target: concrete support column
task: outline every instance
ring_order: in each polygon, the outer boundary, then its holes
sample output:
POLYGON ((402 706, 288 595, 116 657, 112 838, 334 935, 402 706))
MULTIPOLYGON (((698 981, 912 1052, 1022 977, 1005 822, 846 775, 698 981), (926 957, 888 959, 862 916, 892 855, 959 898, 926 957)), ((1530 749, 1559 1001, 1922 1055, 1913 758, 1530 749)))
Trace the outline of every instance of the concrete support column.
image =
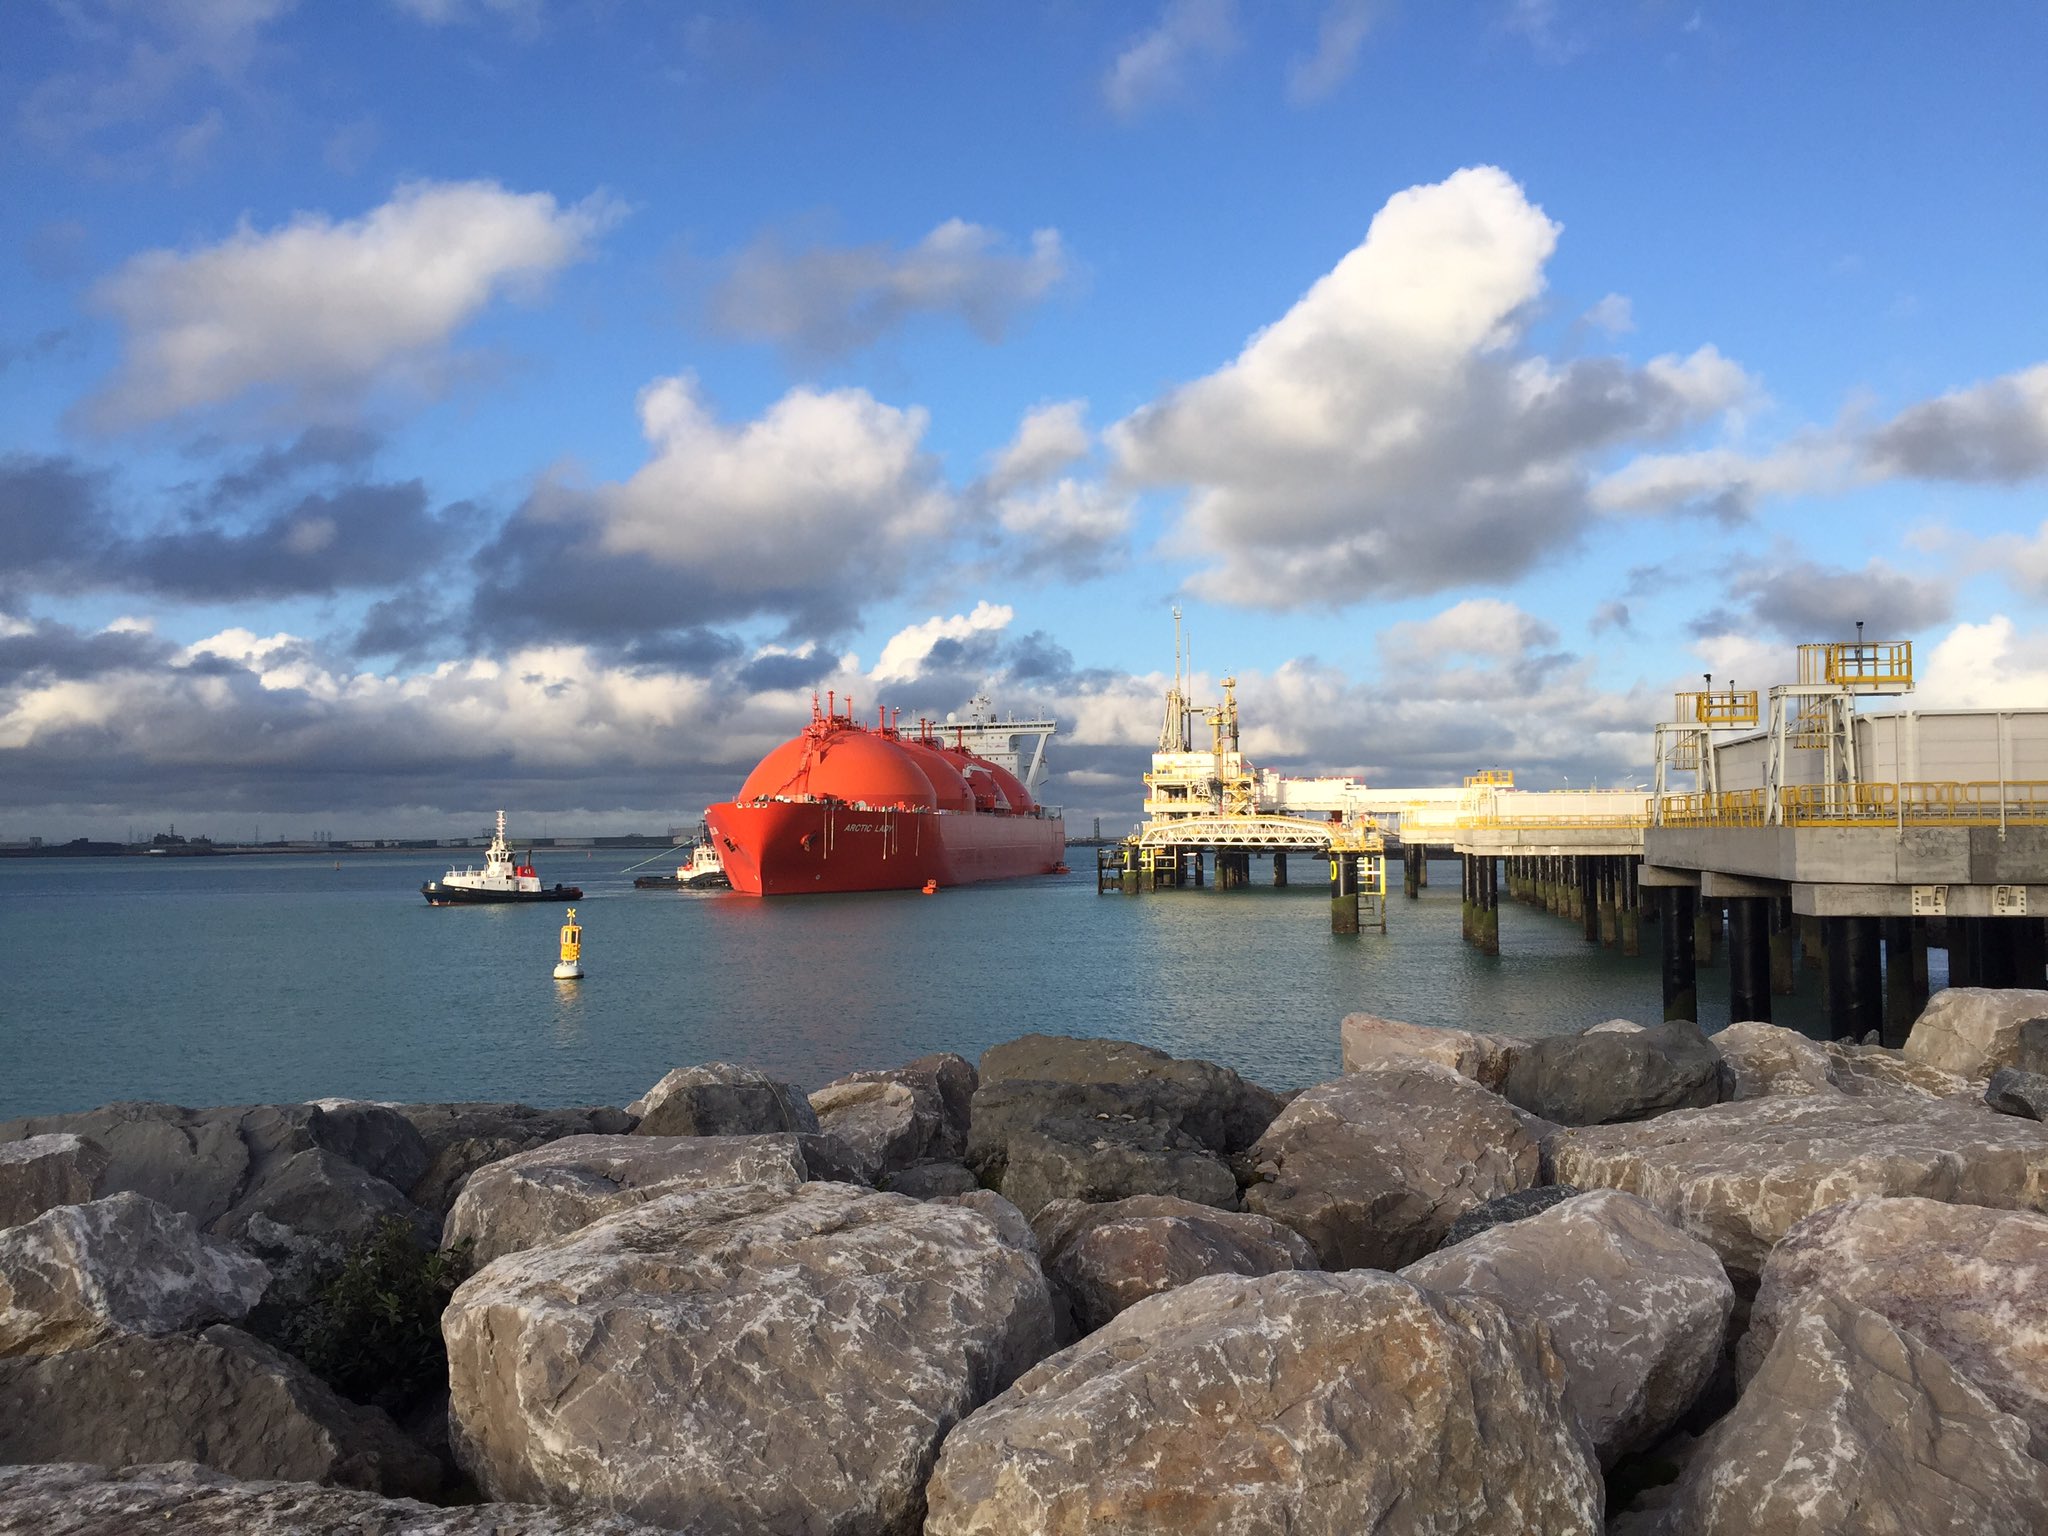
POLYGON ((1417 865, 1417 883, 1419 888, 1427 888, 1429 884, 1429 846, 1426 842, 1420 847, 1417 865))
POLYGON ((1868 917, 1843 917, 1823 919, 1829 973, 1828 1022, 1832 1038, 1858 1041, 1867 1033, 1881 1030, 1884 1014, 1881 978, 1878 919, 1868 917))
POLYGON ((1881 1043, 1890 1048, 1902 1047, 1911 1028, 1927 1001, 1924 938, 1911 917, 1888 917, 1881 920, 1880 929, 1884 952, 1884 1004, 1881 1043))
POLYGON ((1722 924, 1722 909, 1719 901, 1701 900, 1696 916, 1695 952, 1698 964, 1708 966, 1715 965, 1722 924))
POLYGON ((1330 861, 1332 887, 1331 902, 1331 930, 1333 934, 1356 934, 1359 930, 1357 887, 1358 876, 1356 854, 1333 852, 1330 861))
POLYGON ((1578 878, 1576 883, 1577 907, 1575 914, 1581 919, 1583 936, 1587 943, 1600 943, 1601 937, 1598 885, 1598 860, 1582 857, 1576 860, 1578 878))
POLYGON ((2028 989, 2041 989, 2044 985, 2044 968, 2048 968, 2048 936, 2040 919, 2028 918, 2002 919, 2005 926, 2011 930, 2010 946, 2013 959, 2013 986, 2028 989))
POLYGON ((1618 859, 1604 857, 1594 861, 1597 867, 1598 885, 1598 922, 1600 941, 1604 947, 1615 948, 1619 943, 1619 922, 1618 859))
POLYGON ((1632 957, 1640 955, 1641 888, 1638 882, 1639 864, 1632 856, 1621 859, 1620 949, 1623 955, 1632 957))
POLYGON ((1825 943, 1820 918, 1800 914, 1796 919, 1799 944, 1805 966, 1812 969, 1825 969, 1825 943))
POLYGON ((1288 884, 1288 864, 1286 851, 1280 849, 1272 855, 1272 885, 1277 888, 1285 888, 1288 884))
POLYGON ((1771 991, 1777 995, 1790 995, 1795 991, 1796 933, 1789 897, 1771 898, 1769 913, 1769 938, 1771 991))
POLYGON ((1770 898, 1731 898, 1727 903, 1729 926, 1728 936, 1731 978, 1730 1022, 1771 1021, 1771 953, 1769 927, 1770 898))
POLYGON ((1476 857, 1468 853, 1459 854, 1462 885, 1461 910, 1461 935, 1465 943, 1475 943, 1476 919, 1476 857))
POLYGON ((1200 888, 1205 885, 1205 855, 1202 850, 1198 849, 1192 853, 1192 875, 1194 887, 1200 888))
POLYGON ((1696 1020, 1698 1012, 1696 970, 1694 949, 1696 893, 1690 887, 1664 887, 1659 892, 1664 1016, 1666 1020, 1696 1020))
POLYGON ((1140 857, 1138 849, 1131 847, 1124 851, 1120 872, 1120 886, 1123 894, 1134 895, 1140 891, 1140 857))
POLYGON ((1498 910, 1499 890, 1497 861, 1489 854, 1479 859, 1479 881, 1480 913, 1478 945, 1482 952, 1491 955, 1499 955, 1499 915, 1498 910))

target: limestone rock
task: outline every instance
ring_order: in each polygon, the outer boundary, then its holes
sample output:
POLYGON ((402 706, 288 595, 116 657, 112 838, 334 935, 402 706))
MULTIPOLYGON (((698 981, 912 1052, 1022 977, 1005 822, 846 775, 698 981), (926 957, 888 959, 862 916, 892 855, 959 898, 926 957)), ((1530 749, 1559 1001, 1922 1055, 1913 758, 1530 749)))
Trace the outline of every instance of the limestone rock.
POLYGON ((954 1206, 976 1212, 988 1220, 1001 1240, 1010 1246, 1037 1258, 1040 1252, 1038 1239, 1031 1223, 1015 1205, 997 1192, 978 1188, 956 1194, 935 1197, 932 1203, 954 1206))
POLYGON ((2016 1053, 2011 1065, 2020 1070, 2048 1076, 2048 1017, 2025 1020, 2018 1028, 2016 1053))
POLYGON ((1541 1213, 1585 1192, 1572 1185, 1549 1184, 1536 1186, 1497 1197, 1470 1208, 1452 1223, 1443 1240, 1443 1247, 1448 1248, 1500 1225, 1523 1220, 1541 1213))
POLYGON ((923 1199, 962 1194, 981 1187, 980 1182, 972 1170, 957 1162, 942 1161, 921 1164, 884 1176, 880 1184, 889 1191, 923 1199))
POLYGON ((404 1193, 425 1173, 432 1157, 426 1141, 411 1119, 397 1106, 350 1100, 321 1100, 313 1105, 322 1112, 310 1129, 316 1144, 404 1193))
POLYGON ((485 1166, 472 1174, 444 1224, 442 1246, 469 1240, 473 1263, 479 1268, 499 1257, 557 1239, 612 1213, 669 1194, 740 1184, 764 1184, 788 1191, 818 1176, 805 1152, 822 1137, 785 1135, 646 1138, 632 1135, 566 1137, 485 1166))
POLYGON ((821 1129, 846 1141, 868 1170, 870 1179, 909 1167, 928 1156, 939 1139, 944 1111, 936 1089, 881 1073, 862 1073, 835 1080, 808 1097, 821 1129))
POLYGON ((411 1228, 424 1244, 432 1244, 437 1224, 394 1186, 324 1148, 317 1147, 296 1153, 278 1165, 208 1229, 220 1235, 262 1243, 264 1232, 277 1229, 331 1248, 349 1249, 369 1239, 386 1220, 397 1220, 411 1228))
POLYGON ((1657 1528, 1666 1536, 1899 1536, 1953 1532, 1960 1536, 2039 1536, 2048 1504, 2048 1468, 2028 1456, 2026 1426, 2000 1410, 1929 1345, 1872 1311, 1824 1296, 1785 1327, 1735 1409, 1715 1427, 1690 1463, 1657 1528))
POLYGON ((1516 1315, 1533 1316, 1545 1324, 1566 1369, 1565 1400, 1589 1435, 1603 1465, 1659 1441, 1691 1407, 1714 1373, 1734 1303, 1734 1290, 1713 1251, 1681 1232, 1632 1195, 1603 1190, 1580 1195, 1533 1217, 1499 1226, 1404 1268, 1401 1277, 1429 1289, 1484 1295, 1516 1315))
POLYGON ((433 1493, 440 1483, 441 1467, 379 1410, 347 1403, 291 1357, 232 1327, 214 1326, 196 1335, 126 1336, 60 1354, 0 1360, 0 1399, 11 1411, 0 1415, 0 1463, 99 1460, 117 1465, 195 1460, 232 1475, 330 1483, 419 1496, 433 1493))
POLYGON ((2002 1067, 1995 1071, 1986 1087, 1983 1097, 1987 1106, 2001 1113, 2019 1116, 2037 1121, 2048 1120, 2048 1074, 2026 1071, 2012 1067, 2002 1067))
POLYGON ((1935 994, 1912 1027, 1904 1048, 1905 1057, 1970 1078, 1983 1080, 1999 1067, 2017 1064, 2023 1024, 2048 1015, 2048 991, 2035 990, 1950 987, 1935 994))
POLYGON ((940 1135, 929 1154, 935 1159, 956 1160, 964 1157, 974 1094, 981 1083, 977 1067, 963 1057, 951 1052, 937 1052, 920 1057, 894 1070, 909 1079, 928 1079, 938 1092, 943 1112, 940 1135))
POLYGON ((1719 1054, 1694 1022, 1673 1020, 1648 1029, 1548 1037, 1532 1041, 1516 1054, 1500 1090, 1514 1104, 1561 1125, 1587 1125, 1639 1120, 1677 1108, 1713 1104, 1719 1100, 1719 1054))
POLYGON ((1521 1038, 1460 1029, 1421 1026, 1360 1013, 1347 1015, 1339 1025, 1344 1073, 1424 1062, 1446 1066, 1498 1093, 1516 1056, 1531 1042, 1521 1038))
POLYGON ((1628 1019, 1614 1018, 1589 1027, 1583 1033, 1596 1035, 1606 1033, 1634 1034, 1644 1032, 1646 1027, 1628 1019))
POLYGON ((612 1107, 545 1109, 514 1103, 466 1103, 404 1104, 391 1106, 419 1131, 429 1156, 427 1167, 406 1190, 410 1199, 435 1216, 444 1218, 470 1173, 484 1165, 563 1137, 574 1135, 619 1135, 632 1131, 637 1117, 612 1107))
POLYGON ((1561 1365, 1537 1327, 1478 1297, 1434 1295, 1383 1273, 1292 1273, 1204 1279, 1137 1303, 1087 1338, 1037 1368, 949 1435, 929 1488, 928 1536, 1133 1536, 1137 1533, 1288 1532, 1293 1536, 1419 1536, 1423 1533, 1530 1536, 1601 1531, 1602 1486, 1581 1432, 1560 1405, 1561 1365))
POLYGON ((710 1063, 670 1071, 627 1111, 640 1116, 633 1133, 648 1136, 728 1136, 820 1131, 817 1117, 802 1091, 749 1067, 728 1063, 710 1063))
POLYGON ((157 1536, 426 1536, 662 1536, 654 1528, 611 1515, 502 1504, 447 1508, 355 1490, 279 1481, 240 1481, 188 1462, 115 1468, 68 1462, 54 1465, 0 1466, 0 1536, 130 1536, 145 1529, 157 1536))
POLYGON ((0 1230, 0 1356, 52 1354, 123 1334, 159 1335, 244 1316, 261 1297, 270 1276, 264 1264, 229 1246, 200 1236, 191 1217, 134 1194, 121 1194, 84 1204, 55 1207, 30 1222, 0 1230))
POLYGON ((445 1315, 457 1455, 493 1498, 579 1500, 708 1536, 758 1532, 915 1533, 923 1516, 923 1485, 946 1432, 1052 1347, 1050 1296, 1036 1264, 975 1211, 816 1182, 791 1191, 755 1184, 665 1197, 606 1218, 554 1243, 499 1259, 462 1285, 445 1315))
POLYGON ((0 1230, 26 1222, 54 1207, 87 1202, 94 1198, 97 1182, 108 1166, 108 1154, 96 1143, 72 1133, 53 1133, 0 1144, 0 1230))
POLYGON ((1845 1094, 1856 1096, 1897 1093, 1964 1099, 1976 1096, 1975 1086, 1964 1077, 1909 1059, 1900 1051, 1846 1041, 1816 1040, 1789 1029, 1759 1022, 1735 1022, 1712 1037, 1722 1057, 1720 1076, 1721 1100, 1731 1102, 1767 1097, 1845 1094))
POLYGON ((1877 1312, 1933 1348, 1998 1406, 2029 1425, 2034 1456, 2048 1462, 2048 1216, 1949 1204, 1917 1198, 1876 1198, 1833 1205, 1794 1225, 1770 1256, 1739 1355, 1744 1375, 1755 1373, 1788 1320, 1820 1291, 1877 1312))
POLYGON ((351 1159, 351 1154, 400 1175, 416 1164, 420 1146, 405 1119, 385 1106, 294 1104, 195 1109, 160 1103, 118 1103, 90 1111, 13 1121, 0 1126, 0 1144, 50 1132, 69 1132, 90 1138, 106 1151, 109 1165, 97 1181, 97 1193, 133 1192, 193 1216, 205 1232, 238 1237, 257 1215, 309 1240, 352 1243, 390 1214, 431 1230, 431 1225, 386 1179, 351 1159))
POLYGON ((988 1049, 980 1063, 981 1088, 974 1103, 974 1130, 979 1134, 984 1095, 994 1083, 1033 1082, 1095 1086, 1114 1093, 1123 1112, 1181 1131, 1215 1153, 1239 1152, 1255 1141, 1282 1107, 1279 1096, 1240 1077, 1235 1071, 1207 1061, 1174 1058, 1158 1050, 1131 1042, 1031 1034, 988 1049))
POLYGON ((1797 1221, 1826 1206, 1866 1195, 1917 1196, 2009 1209, 2048 1208, 2048 1126, 1921 1096, 1767 1098, 1669 1114, 1647 1123, 1567 1130, 1547 1146, 1558 1179, 1579 1185, 1624 1189, 1641 1197, 1714 1249, 1739 1285, 1757 1278, 1771 1249, 1797 1221))
POLYGON ((1238 1204, 1238 1181, 1222 1161, 1190 1136, 1152 1120, 1105 1114, 1096 1116, 1049 1114, 1030 1126, 1013 1129, 1007 1138, 998 1188, 1029 1218, 1053 1200, 1109 1201, 1141 1194, 1167 1194, 1209 1205, 1228 1207, 1238 1204))
POLYGON ((1435 1249, 1455 1219, 1473 1206, 1539 1182, 1540 1145, 1509 1105, 1474 1081, 1440 1065, 1420 1064, 1351 1074, 1306 1090, 1277 1118, 1251 1154, 1266 1179, 1247 1188, 1244 1202, 1251 1211, 1279 1220, 1307 1239, 1327 1268, 1396 1268, 1435 1249))
POLYGON ((1263 1216, 1223 1211, 1169 1196, 1138 1196, 1102 1205, 1060 1200, 1042 1209, 1035 1223, 1042 1265, 1058 1302, 1069 1311, 1078 1333, 1090 1333, 1144 1298, 1212 1275, 1258 1275, 1319 1267, 1314 1250, 1294 1230, 1263 1216))

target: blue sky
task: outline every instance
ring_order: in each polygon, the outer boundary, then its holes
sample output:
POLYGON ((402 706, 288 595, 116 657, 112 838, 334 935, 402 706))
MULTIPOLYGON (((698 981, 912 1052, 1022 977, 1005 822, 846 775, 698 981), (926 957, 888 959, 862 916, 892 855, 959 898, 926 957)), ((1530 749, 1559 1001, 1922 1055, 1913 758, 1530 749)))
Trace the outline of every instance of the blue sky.
POLYGON ((1650 725, 1701 670, 1763 686, 1788 676, 1794 640, 1831 637, 1857 618, 1919 646, 1923 704, 2048 704, 2048 343, 2040 301, 2048 227, 2041 8, 1184 0, 677 6, 610 0, 23 0, 0 69, 0 838, 180 824, 461 831, 496 803, 612 827, 694 816, 800 720, 813 685, 943 713, 976 689, 1063 720, 1055 795, 1079 814, 1128 819, 1181 603, 1203 674, 1235 670, 1262 760, 1419 783, 1506 763, 1535 783, 1646 778, 1650 725))

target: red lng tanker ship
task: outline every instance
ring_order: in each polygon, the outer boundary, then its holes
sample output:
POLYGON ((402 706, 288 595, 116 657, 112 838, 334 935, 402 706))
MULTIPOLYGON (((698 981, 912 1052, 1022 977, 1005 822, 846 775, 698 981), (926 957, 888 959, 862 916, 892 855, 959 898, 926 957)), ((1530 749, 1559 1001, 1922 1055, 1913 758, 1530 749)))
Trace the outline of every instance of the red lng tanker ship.
MULTIPOLYGON (((800 735, 772 750, 749 775, 734 801, 710 806, 705 818, 734 890, 759 895, 915 889, 1051 873, 1063 868, 1064 824, 1059 812, 1039 806, 1016 772, 965 749, 965 736, 1007 738, 1004 722, 900 731, 878 721, 872 729, 837 711, 836 699, 821 713, 814 698, 811 722, 800 735)), ((1050 735, 1050 722, 1012 722, 1025 734, 1050 735)))

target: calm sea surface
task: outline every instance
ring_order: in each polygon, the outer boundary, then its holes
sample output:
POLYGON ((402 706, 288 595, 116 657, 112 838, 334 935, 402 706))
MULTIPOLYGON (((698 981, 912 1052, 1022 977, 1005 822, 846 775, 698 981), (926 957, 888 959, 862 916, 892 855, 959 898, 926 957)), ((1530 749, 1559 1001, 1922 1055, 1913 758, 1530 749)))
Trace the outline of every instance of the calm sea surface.
MULTIPOLYGON (((1396 896, 1388 935, 1331 936, 1323 865, 1297 858, 1293 888, 1096 896, 1090 848, 1074 849, 1075 874, 920 894, 756 900, 724 893, 636 892, 624 867, 645 852, 543 850, 542 878, 583 885, 586 981, 552 981, 561 908, 428 909, 416 887, 447 867, 446 852, 303 858, 0 860, 0 1118, 144 1098, 196 1105, 344 1097, 390 1100, 517 1100, 543 1105, 629 1102, 671 1067, 718 1059, 746 1062, 807 1087, 939 1049, 968 1055, 1026 1031, 1122 1037, 1226 1063, 1273 1087, 1303 1086, 1339 1071, 1338 1021, 1347 1011, 1525 1034, 1571 1031, 1616 1015, 1653 1023, 1661 1014, 1654 927, 1636 960, 1584 944, 1577 925, 1503 901, 1499 959, 1461 944, 1457 864, 1441 861, 1419 901, 1396 896)), ((1801 970, 1801 996, 1777 1000, 1777 1022, 1817 1030, 1818 972, 1801 970)), ((1726 1021, 1726 963, 1699 978, 1708 1028, 1726 1021)))

